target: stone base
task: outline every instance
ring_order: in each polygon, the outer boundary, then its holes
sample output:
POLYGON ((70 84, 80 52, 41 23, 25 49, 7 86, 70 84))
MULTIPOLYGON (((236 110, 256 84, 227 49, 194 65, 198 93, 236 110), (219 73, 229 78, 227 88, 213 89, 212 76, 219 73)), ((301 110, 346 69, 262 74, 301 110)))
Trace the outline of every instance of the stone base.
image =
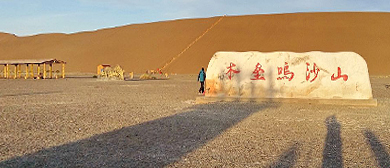
POLYGON ((202 104, 216 102, 234 102, 232 101, 241 102, 248 102, 263 103, 267 102, 286 103, 290 103, 309 104, 327 104, 332 105, 353 106, 372 106, 376 107, 377 105, 377 99, 308 99, 286 98, 254 98, 232 97, 211 97, 205 96, 207 97, 201 96, 203 97, 197 97, 196 100, 196 104, 202 104))

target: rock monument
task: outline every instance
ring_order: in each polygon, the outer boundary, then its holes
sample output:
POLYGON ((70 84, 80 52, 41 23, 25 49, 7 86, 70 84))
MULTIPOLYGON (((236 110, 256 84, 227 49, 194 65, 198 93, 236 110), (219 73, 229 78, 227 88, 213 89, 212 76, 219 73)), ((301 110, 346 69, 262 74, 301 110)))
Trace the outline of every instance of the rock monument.
POLYGON ((359 55, 353 52, 338 52, 334 53, 316 52, 299 53, 289 52, 274 52, 270 53, 254 52, 217 52, 212 58, 209 63, 206 74, 206 94, 204 99, 220 98, 220 100, 232 98, 239 99, 278 99, 329 100, 355 100, 369 102, 367 104, 376 105, 376 100, 373 99, 371 85, 367 65, 364 59, 359 55))

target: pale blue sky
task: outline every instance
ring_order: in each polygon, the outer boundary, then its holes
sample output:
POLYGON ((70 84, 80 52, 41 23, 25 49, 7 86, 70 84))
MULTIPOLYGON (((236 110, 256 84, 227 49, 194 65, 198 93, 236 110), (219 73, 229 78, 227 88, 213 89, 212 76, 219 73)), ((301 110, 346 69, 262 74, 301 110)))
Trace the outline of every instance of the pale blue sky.
POLYGON ((132 0, 30 0, 0 0, 0 32, 5 32, 22 36, 46 33, 70 33, 82 31, 89 31, 93 30, 137 23, 143 23, 188 18, 200 18, 225 15, 238 15, 259 14, 282 13, 309 12, 357 11, 367 11, 390 12, 390 1, 386 0, 140 0, 138 1, 132 0))

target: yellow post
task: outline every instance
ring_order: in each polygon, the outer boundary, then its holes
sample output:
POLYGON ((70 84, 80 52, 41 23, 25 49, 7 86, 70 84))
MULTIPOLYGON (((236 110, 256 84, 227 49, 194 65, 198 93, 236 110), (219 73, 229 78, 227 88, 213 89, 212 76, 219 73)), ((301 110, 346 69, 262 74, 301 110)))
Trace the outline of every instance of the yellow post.
POLYGON ((4 64, 3 74, 3 78, 6 78, 7 74, 6 64, 5 66, 4 64))
POLYGON ((102 65, 98 65, 97 68, 97 76, 99 76, 101 72, 100 72, 102 68, 101 69, 102 65))
POLYGON ((37 71, 37 79, 40 79, 41 77, 41 75, 40 64, 38 64, 37 71))
POLYGON ((6 67, 7 71, 6 69, 7 73, 6 78, 8 79, 10 76, 9 68, 9 64, 7 64, 6 67))
POLYGON ((31 64, 31 70, 30 68, 31 72, 31 76, 33 80, 34 78, 34 74, 33 65, 35 64, 31 64))
POLYGON ((129 75, 131 80, 132 79, 134 78, 134 72, 130 72, 129 75))
POLYGON ((62 63, 62 78, 65 78, 65 65, 66 64, 62 63))
POLYGON ((46 79, 46 64, 44 62, 43 67, 43 72, 44 70, 43 75, 43 79, 46 79))
POLYGON ((22 65, 18 64, 18 78, 21 78, 21 66, 22 65))
POLYGON ((52 64, 50 64, 49 67, 49 74, 51 80, 52 78, 52 64))
POLYGON ((15 65, 14 70, 14 79, 18 78, 17 77, 17 65, 15 65))
POLYGON ((25 75, 25 79, 28 79, 29 75, 29 71, 28 70, 29 64, 26 64, 25 75))

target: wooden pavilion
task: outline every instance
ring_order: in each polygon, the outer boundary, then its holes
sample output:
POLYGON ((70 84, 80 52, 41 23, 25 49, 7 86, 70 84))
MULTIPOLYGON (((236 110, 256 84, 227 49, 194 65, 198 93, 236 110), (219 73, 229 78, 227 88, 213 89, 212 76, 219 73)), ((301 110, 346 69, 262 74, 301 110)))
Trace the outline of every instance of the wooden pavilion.
MULTIPOLYGON (((55 59, 26 59, 24 60, 0 60, 0 66, 2 65, 4 66, 3 70, 3 74, 2 78, 10 79, 14 79, 21 78, 23 74, 25 79, 31 78, 34 79, 42 79, 53 78, 53 64, 61 64, 62 68, 61 77, 65 79, 65 66, 66 62, 64 61, 59 60, 55 59), (34 73, 34 65, 38 65, 37 66, 36 76, 34 73), (12 73, 13 74, 11 77, 11 73, 10 66, 14 66, 12 73), (25 72, 23 73, 22 68, 23 64, 25 67, 25 72), (49 70, 47 71, 46 70, 46 65, 49 65, 49 70), (47 76, 47 72, 48 72, 50 76, 47 76), (42 70, 43 68, 43 73, 42 74, 42 70), (41 67, 42 65, 43 67, 42 69, 41 67)), ((57 74, 55 78, 58 78, 57 74)))

